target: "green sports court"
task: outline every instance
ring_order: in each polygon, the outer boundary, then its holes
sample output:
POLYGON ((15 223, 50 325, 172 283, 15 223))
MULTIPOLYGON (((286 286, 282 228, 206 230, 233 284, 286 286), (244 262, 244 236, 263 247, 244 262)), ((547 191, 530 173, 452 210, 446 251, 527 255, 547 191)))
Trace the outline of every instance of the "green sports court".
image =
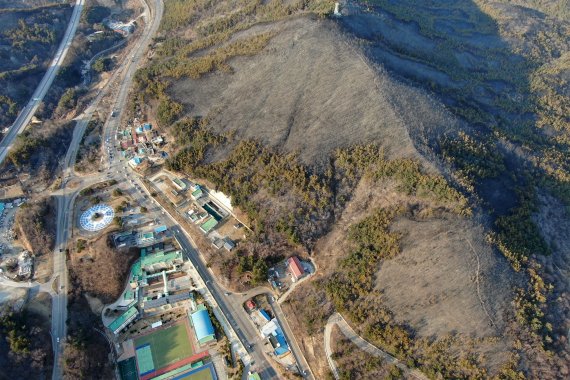
POLYGON ((169 327, 152 332, 149 334, 135 339, 136 355, 138 366, 138 371, 141 376, 157 371, 174 363, 180 361, 193 355, 194 351, 190 340, 188 323, 179 323, 169 327))

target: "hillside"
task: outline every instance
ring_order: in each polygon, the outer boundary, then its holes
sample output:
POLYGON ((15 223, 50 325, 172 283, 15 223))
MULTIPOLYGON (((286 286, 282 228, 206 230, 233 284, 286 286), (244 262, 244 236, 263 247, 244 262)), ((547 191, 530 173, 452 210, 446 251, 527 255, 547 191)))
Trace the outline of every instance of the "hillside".
POLYGON ((403 1, 344 1, 341 18, 331 16, 333 1, 292 2, 167 0, 160 36, 156 38, 151 62, 137 73, 132 109, 170 129, 168 168, 211 182, 216 188, 232 196, 232 202, 252 219, 254 234, 236 252, 212 269, 231 278, 247 261, 258 272, 293 252, 304 251, 317 263, 317 276, 295 290, 285 308, 314 372, 325 377, 327 364, 322 348, 324 323, 333 310, 339 311, 373 343, 434 378, 559 378, 568 373, 569 350, 566 333, 570 327, 567 246, 557 242, 568 230, 570 196, 568 98, 569 25, 556 7, 549 3, 466 1, 447 3, 403 1))
POLYGON ((25 2, 11 2, 15 9, 0 9, 0 129, 10 126, 18 114, 22 106, 26 104, 42 77, 66 29, 68 21, 71 16, 72 9, 67 3, 54 2, 31 8, 24 8, 25 2))

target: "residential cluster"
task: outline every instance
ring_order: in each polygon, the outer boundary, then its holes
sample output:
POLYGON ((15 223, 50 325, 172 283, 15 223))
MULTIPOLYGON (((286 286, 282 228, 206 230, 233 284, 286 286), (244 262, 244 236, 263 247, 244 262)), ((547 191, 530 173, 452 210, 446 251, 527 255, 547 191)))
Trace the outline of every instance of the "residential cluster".
POLYGON ((143 170, 153 162, 159 163, 167 157, 167 153, 162 149, 164 145, 164 138, 158 131, 154 129, 151 123, 141 123, 136 117, 132 122, 128 122, 125 128, 117 131, 118 148, 122 156, 127 159, 130 167, 138 171, 143 170))
POLYGON ((261 337, 263 338, 266 346, 267 353, 286 368, 290 368, 295 365, 295 361, 284 333, 277 319, 274 315, 272 306, 268 303, 265 295, 261 295, 248 300, 244 304, 245 308, 254 324, 257 328, 261 337))

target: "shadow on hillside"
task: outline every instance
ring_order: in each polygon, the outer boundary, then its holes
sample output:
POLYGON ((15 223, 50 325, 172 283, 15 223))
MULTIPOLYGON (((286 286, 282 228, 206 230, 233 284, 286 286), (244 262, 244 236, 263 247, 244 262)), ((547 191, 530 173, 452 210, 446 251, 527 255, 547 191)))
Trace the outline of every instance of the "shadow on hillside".
MULTIPOLYGON (((350 2, 339 22, 346 32, 363 41, 365 53, 370 61, 379 64, 406 83, 422 88, 435 95, 460 121, 454 127, 423 128, 424 116, 415 114, 413 104, 397 98, 392 100, 407 125, 410 134, 419 151, 427 151, 422 145, 427 145, 429 151, 439 154, 439 143, 444 135, 456 136, 458 129, 490 137, 497 128, 508 140, 542 143, 545 138, 534 127, 534 116, 529 112, 530 76, 533 66, 520 55, 512 52, 512 48, 500 37, 497 23, 470 0, 453 1, 443 6, 417 5, 410 1, 386 2, 378 0, 379 5, 364 5, 359 2, 350 2)), ((524 180, 520 177, 514 180, 510 173, 517 172, 524 163, 519 153, 503 150, 507 170, 497 177, 479 181, 477 192, 496 214, 501 215, 516 205, 515 187, 524 180)))

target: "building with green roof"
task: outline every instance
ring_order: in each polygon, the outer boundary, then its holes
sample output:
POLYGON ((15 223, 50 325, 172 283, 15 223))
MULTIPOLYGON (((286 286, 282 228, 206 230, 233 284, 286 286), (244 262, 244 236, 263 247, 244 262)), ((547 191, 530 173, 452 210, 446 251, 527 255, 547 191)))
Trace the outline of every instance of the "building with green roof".
POLYGON ((135 262, 131 268, 131 286, 134 290, 138 286, 147 286, 147 277, 151 277, 154 275, 147 275, 147 272, 153 273, 165 270, 173 269, 175 265, 184 263, 182 252, 178 250, 167 252, 162 251, 152 254, 147 254, 141 250, 141 258, 135 262))
POLYGON ((248 376, 248 380, 261 380, 261 378, 259 374, 255 372, 251 373, 249 373, 248 376))
POLYGON ((191 194, 191 196, 193 200, 197 200, 199 199, 204 195, 203 192, 202 188, 198 185, 196 185, 195 189, 191 194))
POLYGON ((203 233, 208 234, 218 223, 215 218, 211 217, 205 222, 201 225, 200 224, 200 229, 203 233))
POLYGON ((139 313, 135 306, 129 308, 126 312, 121 315, 110 324, 109 324, 108 328, 116 335, 123 329, 132 321, 136 318, 139 313))

